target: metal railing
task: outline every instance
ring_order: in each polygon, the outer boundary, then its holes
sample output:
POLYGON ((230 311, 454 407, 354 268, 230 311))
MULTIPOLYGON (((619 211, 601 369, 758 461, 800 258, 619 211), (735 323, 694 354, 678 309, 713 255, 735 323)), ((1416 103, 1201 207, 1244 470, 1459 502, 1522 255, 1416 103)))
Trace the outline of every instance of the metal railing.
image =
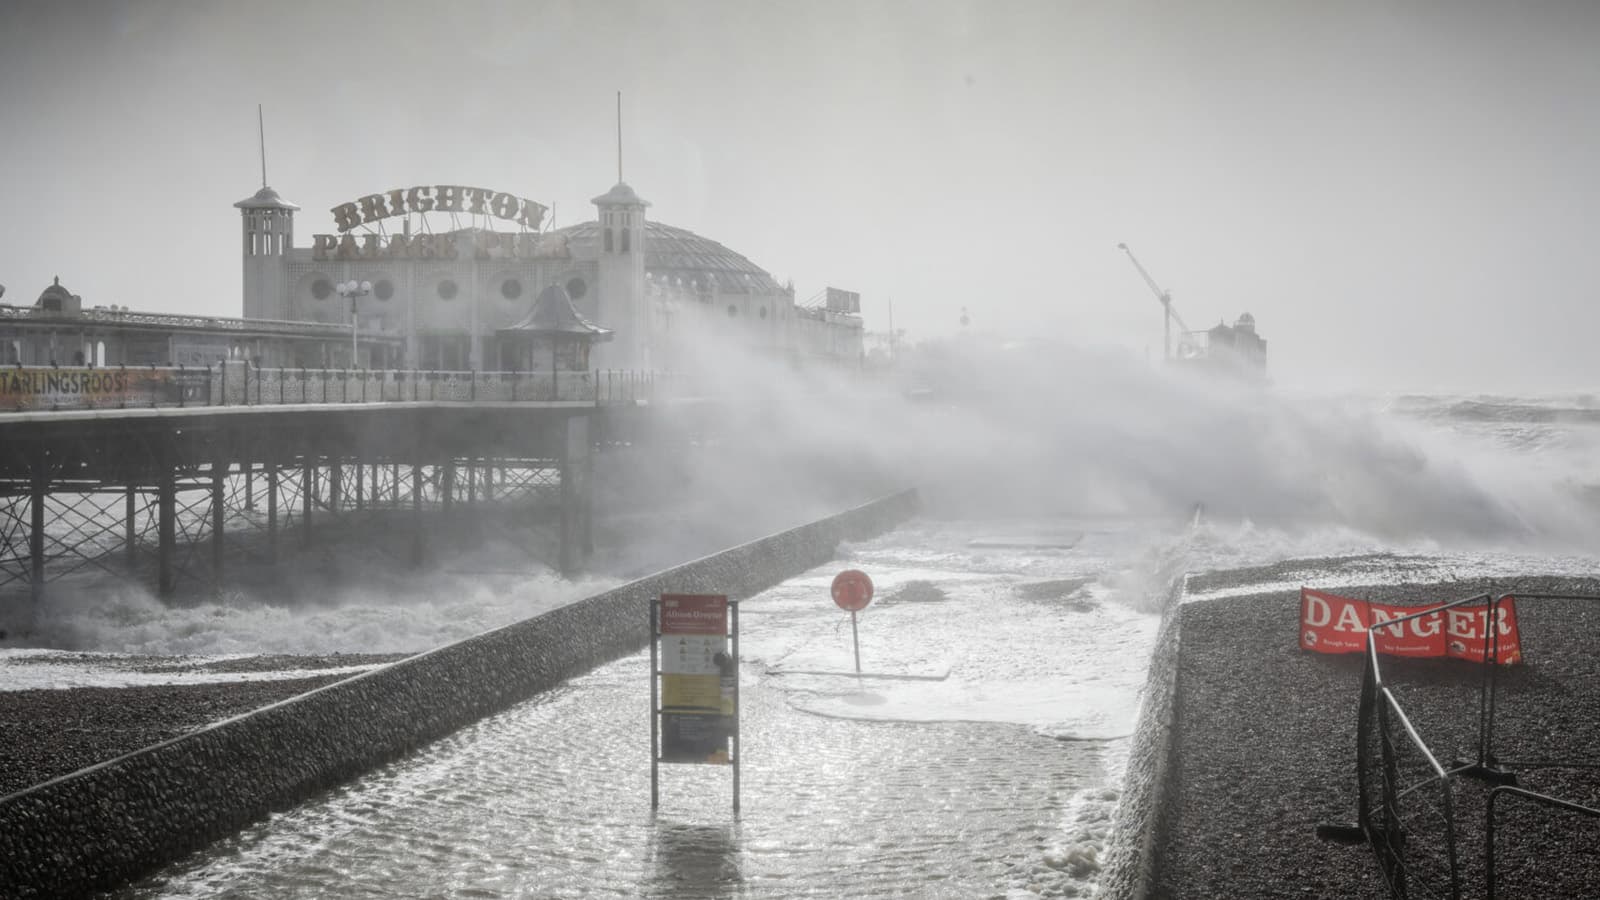
MULTIPOLYGON (((1497 870, 1496 829, 1497 799, 1502 798, 1526 800, 1534 805, 1591 819, 1600 819, 1600 810, 1509 785, 1501 785, 1491 791, 1486 804, 1485 846, 1485 884, 1487 900, 1495 900, 1502 873, 1497 870)), ((1571 897, 1579 896, 1581 890, 1592 890, 1593 885, 1573 885, 1551 884, 1547 876, 1538 879, 1544 883, 1538 885, 1516 884, 1517 892, 1512 896, 1523 897, 1541 896, 1552 897, 1564 896, 1571 897)), ((1542 867, 1529 867, 1538 872, 1542 867)), ((1594 843, 1591 833, 1590 846, 1594 843)))
POLYGON ((259 367, 240 360, 209 367, 16 367, 0 369, 0 412, 211 406, 425 402, 573 403, 600 406, 643 405, 660 399, 669 380, 661 373, 617 370, 512 372, 506 371, 388 369, 382 370, 295 367, 259 367))
POLYGON ((1495 598, 1485 592, 1369 626, 1357 724, 1357 823, 1352 826, 1325 825, 1318 828, 1324 837, 1368 843, 1373 850, 1391 898, 1442 897, 1458 900, 1463 896, 1463 867, 1458 855, 1461 828, 1457 816, 1457 784, 1463 776, 1494 784, 1486 804, 1487 839, 1484 862, 1485 894, 1495 897, 1496 862, 1495 835, 1496 796, 1512 796, 1579 815, 1600 817, 1600 811, 1516 787, 1514 770, 1535 768, 1600 769, 1592 759, 1500 759, 1494 751, 1495 720, 1499 701, 1500 627, 1503 605, 1520 600, 1600 601, 1600 596, 1557 594, 1503 594, 1495 598), (1473 759, 1457 759, 1447 769, 1410 719, 1392 685, 1385 680, 1378 645, 1378 630, 1389 628, 1397 633, 1413 620, 1441 616, 1448 610, 1481 604, 1486 628, 1473 759))

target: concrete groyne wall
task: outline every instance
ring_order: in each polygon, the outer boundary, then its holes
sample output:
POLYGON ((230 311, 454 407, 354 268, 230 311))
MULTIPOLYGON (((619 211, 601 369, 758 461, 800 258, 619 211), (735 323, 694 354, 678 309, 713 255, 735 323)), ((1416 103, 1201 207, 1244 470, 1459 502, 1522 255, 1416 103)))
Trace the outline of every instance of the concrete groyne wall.
POLYGON ((648 604, 662 592, 712 592, 746 597, 833 559, 838 543, 883 532, 916 512, 917 492, 905 490, 842 513, 657 573, 554 611, 409 658, 0 799, 0 896, 11 898, 75 896, 127 882, 268 815, 291 806, 604 663, 636 651, 649 642, 648 604))
POLYGON ((1182 616, 1181 599, 1185 589, 1185 579, 1179 577, 1169 592, 1152 656, 1111 839, 1095 896, 1101 900, 1141 900, 1149 894, 1159 851, 1159 837, 1165 827, 1169 809, 1169 786, 1176 777, 1174 753, 1175 702, 1177 698, 1182 616))

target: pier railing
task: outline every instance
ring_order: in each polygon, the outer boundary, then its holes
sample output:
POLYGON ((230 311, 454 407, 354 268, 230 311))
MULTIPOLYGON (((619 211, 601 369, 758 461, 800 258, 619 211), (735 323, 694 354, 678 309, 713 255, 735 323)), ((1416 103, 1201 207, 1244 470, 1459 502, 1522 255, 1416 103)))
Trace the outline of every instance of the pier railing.
POLYGON ((602 406, 647 404, 660 398, 668 379, 656 372, 613 370, 571 371, 453 371, 402 369, 345 369, 297 367, 263 368, 244 361, 229 361, 211 367, 159 366, 131 367, 13 367, 0 369, 0 412, 212 406, 421 402, 510 402, 586 404, 602 406))

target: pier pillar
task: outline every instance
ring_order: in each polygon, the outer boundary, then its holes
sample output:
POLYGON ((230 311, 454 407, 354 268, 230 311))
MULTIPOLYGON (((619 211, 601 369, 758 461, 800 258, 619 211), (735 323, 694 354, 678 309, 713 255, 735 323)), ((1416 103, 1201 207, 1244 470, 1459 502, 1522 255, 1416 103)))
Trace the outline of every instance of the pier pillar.
POLYGON ((329 508, 331 513, 335 514, 339 513, 343 495, 343 472, 342 457, 336 453, 330 457, 329 489, 329 508))
POLYGON ((268 486, 267 498, 268 506, 268 522, 267 526, 268 556, 270 563, 277 563, 277 525, 279 494, 279 474, 275 449, 268 451, 265 464, 268 486))
POLYGON ((302 537, 305 546, 310 548, 312 536, 312 510, 316 486, 315 458, 311 447, 307 445, 304 449, 303 465, 302 504, 303 508, 302 537))
POLYGON ((30 475, 30 526, 29 543, 31 582, 31 596, 36 609, 44 598, 45 588, 45 514, 49 483, 47 450, 41 445, 35 447, 31 455, 30 475))
POLYGON ((445 516, 449 515, 453 508, 454 490, 456 471, 455 461, 453 457, 447 457, 442 466, 440 477, 440 483, 442 510, 445 516))
POLYGON ((560 461, 560 539, 559 566, 563 576, 573 576, 581 569, 581 556, 586 545, 584 530, 585 508, 590 490, 585 474, 590 455, 588 431, 589 420, 587 416, 571 416, 566 421, 560 461))
POLYGON ((130 483, 125 489, 124 548, 127 562, 130 567, 136 562, 137 555, 136 546, 137 537, 136 518, 136 487, 130 483))
MULTIPOLYGON (((414 461, 411 468, 412 489, 411 493, 412 507, 411 523, 412 537, 411 560, 413 567, 420 566, 423 560, 423 528, 421 504, 422 467, 419 461, 414 461)), ((396 483, 398 491, 398 478, 396 483)))
POLYGON ((591 557, 594 552, 593 529, 594 497, 594 456, 591 444, 586 446, 586 454, 583 467, 583 488, 581 500, 582 506, 581 541, 582 551, 585 558, 591 557))
POLYGON ((223 585, 224 567, 225 502, 224 498, 225 480, 229 465, 223 435, 214 435, 213 455, 211 469, 211 494, 212 570, 214 589, 220 594, 223 585))
POLYGON ((157 577, 159 596, 170 597, 176 590, 175 552, 176 536, 176 486, 175 437, 170 431, 162 434, 157 466, 158 570, 157 577))

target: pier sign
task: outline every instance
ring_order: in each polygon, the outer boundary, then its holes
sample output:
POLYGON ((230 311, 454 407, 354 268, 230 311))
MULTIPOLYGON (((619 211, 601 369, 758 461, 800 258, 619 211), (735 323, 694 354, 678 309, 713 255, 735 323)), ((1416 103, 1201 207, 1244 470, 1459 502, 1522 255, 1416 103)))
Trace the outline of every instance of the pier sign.
POLYGON ((652 608, 652 745, 652 803, 658 803, 658 763, 678 763, 730 765, 734 768, 734 809, 738 808, 738 721, 737 602, 730 602, 726 595, 662 594, 652 608))
POLYGON ((113 368, 16 367, 0 369, 0 410, 14 411, 145 407, 209 402, 209 373, 207 369, 141 368, 131 369, 121 366, 113 368))

